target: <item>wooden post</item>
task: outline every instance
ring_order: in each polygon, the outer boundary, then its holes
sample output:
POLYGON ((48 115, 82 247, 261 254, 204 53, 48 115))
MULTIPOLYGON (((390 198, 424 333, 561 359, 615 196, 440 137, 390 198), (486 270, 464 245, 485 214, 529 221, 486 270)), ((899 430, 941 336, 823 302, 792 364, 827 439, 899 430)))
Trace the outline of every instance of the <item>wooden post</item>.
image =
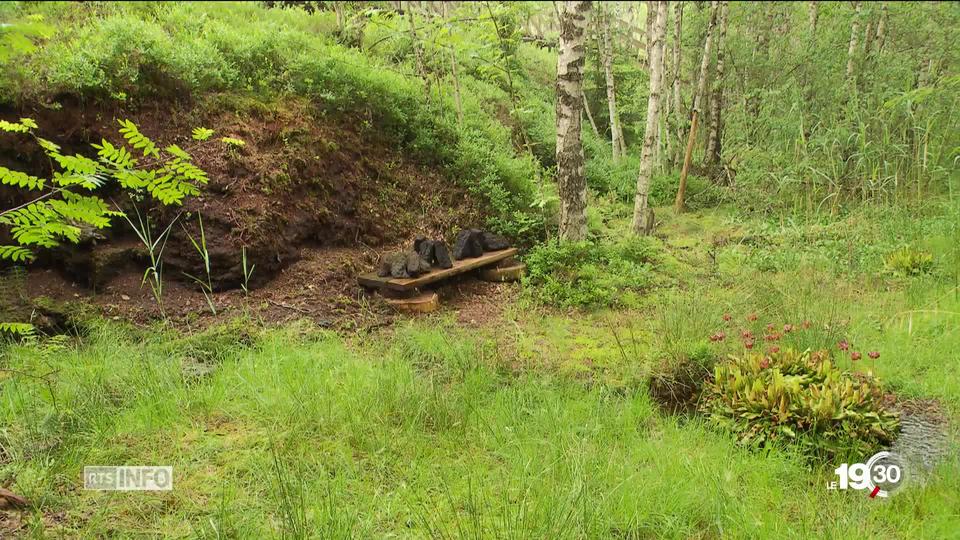
POLYGON ((692 114, 691 125, 682 168, 679 183, 678 191, 675 202, 675 208, 678 213, 684 210, 685 195, 687 176, 689 171, 698 123, 698 112, 695 108, 692 114))

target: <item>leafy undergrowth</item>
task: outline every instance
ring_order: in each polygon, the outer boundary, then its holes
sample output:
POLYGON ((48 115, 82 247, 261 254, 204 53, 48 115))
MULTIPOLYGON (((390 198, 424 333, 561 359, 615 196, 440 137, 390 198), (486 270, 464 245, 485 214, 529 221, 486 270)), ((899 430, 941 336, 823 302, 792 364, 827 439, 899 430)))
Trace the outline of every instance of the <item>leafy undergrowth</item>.
POLYGON ((528 271, 525 281, 529 295, 536 302, 563 308, 576 307, 610 307, 635 305, 641 292, 653 283, 652 264, 656 262, 659 249, 655 241, 648 238, 637 238, 633 237, 611 244, 596 241, 572 242, 550 242, 537 245, 525 256, 528 271))

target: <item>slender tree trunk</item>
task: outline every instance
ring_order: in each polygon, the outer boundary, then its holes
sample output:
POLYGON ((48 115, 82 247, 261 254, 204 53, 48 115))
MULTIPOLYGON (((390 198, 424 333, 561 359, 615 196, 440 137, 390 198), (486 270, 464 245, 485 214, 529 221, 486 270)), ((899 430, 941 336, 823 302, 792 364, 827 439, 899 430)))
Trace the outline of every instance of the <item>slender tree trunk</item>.
POLYGON ((846 72, 846 79, 849 85, 854 82, 855 70, 855 63, 859 29, 861 6, 860 2, 854 2, 855 12, 851 25, 851 32, 848 49, 846 72))
POLYGON ((605 11, 602 2, 598 5, 597 17, 600 29, 601 56, 605 74, 608 109, 610 124, 612 151, 613 162, 619 161, 622 151, 621 133, 616 102, 615 80, 613 70, 613 57, 609 19, 609 13, 605 11))
POLYGON ((585 93, 581 92, 581 95, 583 103, 583 107, 592 129, 595 135, 600 139, 600 133, 598 129, 597 125, 591 112, 587 98, 585 93))
MULTIPOLYGON (((670 112, 669 107, 670 102, 667 83, 667 59, 666 28, 669 21, 669 2, 667 2, 663 33, 660 35, 661 47, 659 58, 659 69, 660 73, 659 84, 659 94, 656 137, 655 141, 654 166, 658 170, 664 170, 664 156, 667 152, 664 146, 669 145, 670 138, 666 130, 670 112)), ((653 29, 656 34, 656 22, 653 29)))
MULTIPOLYGON (((800 106, 804 114, 808 117, 813 109, 812 104, 814 96, 811 73, 815 73, 812 61, 808 62, 803 69, 803 87, 802 102, 800 106)), ((816 34, 818 18, 818 2, 812 1, 808 3, 808 18, 807 54, 812 56, 816 46, 816 34)), ((804 139, 809 138, 810 126, 811 122, 805 122, 804 133, 804 139)))
POLYGON ((691 118, 691 123, 677 195, 675 201, 675 209, 678 213, 684 210, 686 184, 698 123, 698 118, 700 113, 702 97, 705 91, 712 45, 712 39, 719 6, 718 0, 712 0, 711 5, 711 13, 706 34, 703 54, 701 62, 698 86, 694 97, 691 118))
MULTIPOLYGON (((771 3, 764 4, 765 16, 756 40, 757 44, 753 53, 754 64, 752 70, 757 80, 763 76, 764 69, 767 65, 769 57, 769 52, 770 34, 774 25, 775 5, 771 3)), ((761 106, 760 92, 755 89, 747 99, 747 105, 750 115, 749 122, 751 139, 756 127, 756 119, 759 117, 761 106)))
POLYGON ((653 153, 659 127, 659 107, 661 94, 663 73, 664 39, 668 7, 668 2, 664 0, 656 3, 656 17, 650 41, 650 59, 651 73, 645 132, 638 178, 632 229, 635 234, 648 234, 652 229, 653 224, 651 214, 648 209, 648 199, 653 167, 653 153))
POLYGON ((430 80, 426 70, 423 47, 419 39, 417 31, 415 15, 408 1, 406 13, 408 19, 410 36, 414 47, 415 58, 417 73, 424 82, 426 98, 430 101, 430 80))
POLYGON ((342 37, 344 33, 345 29, 345 18, 343 2, 339 1, 333 1, 333 6, 336 14, 337 30, 338 34, 342 37))
MULTIPOLYGON (((451 71, 454 93, 454 97, 458 121, 458 125, 462 127, 463 123, 463 114, 461 94, 455 52, 451 46, 449 53, 451 71)), ((449 16, 448 9, 448 2, 444 0, 441 4, 441 16, 447 23, 448 37, 452 35, 452 25, 448 20, 449 16)))
POLYGON ((721 4, 719 16, 719 32, 717 40, 717 54, 716 68, 710 107, 711 116, 706 159, 711 166, 719 166, 721 158, 721 151, 723 92, 724 62, 725 46, 724 42, 727 29, 728 2, 724 0, 721 4))
POLYGON ((560 199, 559 239, 569 241, 585 240, 587 233, 586 215, 587 193, 584 171, 584 158, 581 137, 581 112, 583 105, 582 81, 585 58, 585 37, 591 1, 567 1, 563 3, 560 20, 560 32, 556 90, 557 94, 556 117, 557 132, 556 151, 558 191, 560 199))
POLYGON ((809 30, 812 35, 816 33, 819 13, 818 12, 818 1, 810 1, 808 4, 809 30))
POLYGON ((680 1, 675 4, 674 37, 673 62, 674 69, 672 85, 673 95, 673 105, 674 125, 677 141, 677 151, 674 157, 673 164, 675 168, 680 166, 681 150, 682 146, 684 129, 684 116, 682 112, 681 91, 681 53, 682 21, 684 2, 680 1))
POLYGON ((876 36, 877 44, 876 51, 878 55, 882 50, 884 46, 886 38, 886 29, 888 14, 888 7, 886 2, 881 2, 881 14, 877 26, 876 36))

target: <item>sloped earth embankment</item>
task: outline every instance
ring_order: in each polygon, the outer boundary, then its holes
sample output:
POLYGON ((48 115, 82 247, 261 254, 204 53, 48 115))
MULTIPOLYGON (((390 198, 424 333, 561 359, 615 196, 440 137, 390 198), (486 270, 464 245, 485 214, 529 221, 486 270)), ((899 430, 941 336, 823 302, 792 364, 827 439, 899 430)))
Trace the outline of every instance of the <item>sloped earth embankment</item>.
MULTIPOLYGON (((372 267, 382 254, 420 235, 448 237, 461 227, 482 225, 485 206, 436 168, 422 165, 378 132, 357 119, 326 117, 308 102, 293 100, 268 105, 231 96, 216 96, 200 104, 155 103, 138 107, 99 107, 65 102, 58 110, 40 106, 0 111, 0 118, 33 117, 40 125, 39 135, 62 144, 66 152, 93 153, 89 144, 105 139, 118 142, 117 119, 130 119, 159 144, 175 143, 187 149, 209 176, 209 183, 200 196, 187 200, 182 207, 139 207, 148 211, 155 230, 161 230, 176 220, 164 253, 164 306, 167 317, 187 319, 210 309, 199 288, 185 275, 204 276, 203 264, 187 233, 199 239, 198 216, 202 219, 210 257, 215 306, 226 312, 269 312, 271 317, 311 316, 322 322, 348 316, 354 321, 383 308, 362 295, 355 283, 356 273, 372 267), (198 125, 216 130, 216 137, 227 136, 244 140, 243 147, 231 147, 215 139, 200 144, 190 139, 191 130, 198 125), (253 267, 248 295, 239 290, 244 281, 242 255, 245 249, 248 268, 253 267)), ((24 288, 27 297, 47 296, 57 302, 81 299, 101 307, 109 316, 144 321, 161 315, 148 286, 140 286, 149 256, 123 219, 116 219, 112 228, 78 246, 68 246, 45 253, 32 265, 24 288)), ((29 138, 7 134, 0 136, 0 164, 39 175, 50 175, 49 161, 29 138)), ((102 195, 130 213, 134 204, 117 192, 107 192, 102 195)), ((6 205, 21 201, 8 190, 1 195, 6 205)))

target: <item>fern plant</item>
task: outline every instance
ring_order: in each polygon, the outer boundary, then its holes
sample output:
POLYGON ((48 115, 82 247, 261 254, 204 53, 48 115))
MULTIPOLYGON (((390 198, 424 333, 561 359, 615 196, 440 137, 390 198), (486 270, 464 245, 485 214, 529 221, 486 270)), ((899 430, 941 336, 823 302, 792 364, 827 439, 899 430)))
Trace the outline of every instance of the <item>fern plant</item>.
MULTIPOLYGON (((20 263, 35 259, 35 249, 56 247, 62 243, 79 243, 84 229, 103 229, 110 226, 112 217, 126 217, 121 211, 109 207, 95 191, 114 180, 127 192, 135 196, 147 195, 165 205, 179 205, 187 197, 199 194, 200 189, 208 180, 206 172, 194 164, 189 153, 175 144, 162 148, 144 134, 130 120, 120 120, 119 133, 124 142, 114 144, 104 139, 98 144, 91 144, 96 151, 96 158, 64 154, 59 145, 36 134, 38 124, 30 118, 22 118, 17 122, 0 120, 0 131, 32 137, 50 160, 53 171, 50 178, 42 178, 0 166, 0 184, 15 187, 28 194, 28 202, 0 211, 0 226, 7 227, 14 244, 0 245, 0 259, 20 263)), ((194 141, 205 141, 213 135, 213 130, 197 127, 192 134, 194 141)), ((0 330, 22 334, 23 327, 7 325, 0 330)))

